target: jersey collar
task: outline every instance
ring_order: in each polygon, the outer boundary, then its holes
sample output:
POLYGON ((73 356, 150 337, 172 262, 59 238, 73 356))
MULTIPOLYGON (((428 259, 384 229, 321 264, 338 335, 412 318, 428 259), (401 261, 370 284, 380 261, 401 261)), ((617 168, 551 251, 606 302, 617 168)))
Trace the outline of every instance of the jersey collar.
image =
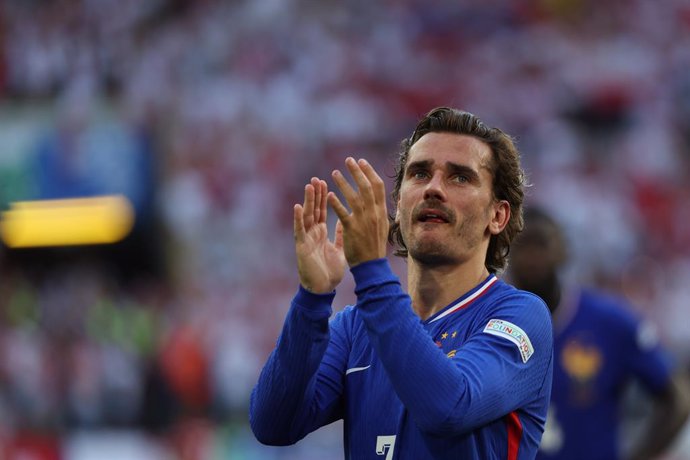
POLYGON ((498 280, 495 274, 490 274, 484 281, 458 299, 457 301, 437 313, 426 321, 432 323, 445 317, 468 306, 488 291, 496 282, 498 280))

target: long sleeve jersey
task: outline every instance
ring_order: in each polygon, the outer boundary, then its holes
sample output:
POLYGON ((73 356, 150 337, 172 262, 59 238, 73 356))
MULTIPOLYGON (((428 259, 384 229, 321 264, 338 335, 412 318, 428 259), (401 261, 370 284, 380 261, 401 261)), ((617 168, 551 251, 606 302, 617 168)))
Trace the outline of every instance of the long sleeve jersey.
POLYGON ((321 426, 344 418, 345 459, 498 459, 534 459, 543 432, 551 389, 553 344, 551 318, 546 306, 538 297, 510 286, 491 275, 477 286, 423 322, 412 310, 411 301, 384 258, 352 267, 358 302, 340 312, 329 322, 334 294, 317 295, 300 288, 293 300, 280 337, 261 374, 251 397, 250 422, 257 439, 266 444, 290 445, 321 426))

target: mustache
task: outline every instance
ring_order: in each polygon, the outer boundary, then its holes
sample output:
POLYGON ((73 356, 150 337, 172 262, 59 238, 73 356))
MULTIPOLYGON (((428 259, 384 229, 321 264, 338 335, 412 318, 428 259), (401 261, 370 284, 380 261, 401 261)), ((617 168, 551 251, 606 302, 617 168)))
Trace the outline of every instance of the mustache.
POLYGON ((431 210, 437 211, 443 215, 449 223, 454 223, 456 219, 455 214, 452 209, 445 207, 440 201, 436 200, 428 200, 421 203, 414 208, 412 215, 415 220, 419 220, 421 214, 431 210))

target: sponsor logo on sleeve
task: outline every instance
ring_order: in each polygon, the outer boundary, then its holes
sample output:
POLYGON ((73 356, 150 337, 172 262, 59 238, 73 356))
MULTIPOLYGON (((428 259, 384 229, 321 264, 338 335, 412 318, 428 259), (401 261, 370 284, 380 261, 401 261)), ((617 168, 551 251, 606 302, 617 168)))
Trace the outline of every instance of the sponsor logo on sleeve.
POLYGON ((483 332, 489 334, 504 338, 512 342, 518 347, 523 363, 526 363, 533 354, 534 353, 534 349, 528 336, 521 328, 507 321, 496 319, 491 319, 486 326, 483 332))

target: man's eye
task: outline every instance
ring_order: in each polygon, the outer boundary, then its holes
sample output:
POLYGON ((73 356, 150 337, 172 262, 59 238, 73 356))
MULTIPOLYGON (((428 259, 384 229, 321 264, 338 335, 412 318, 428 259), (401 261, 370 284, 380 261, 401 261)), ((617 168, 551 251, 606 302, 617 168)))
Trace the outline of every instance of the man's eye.
POLYGON ((465 183, 469 182, 469 180, 468 176, 460 174, 458 175, 456 175, 452 178, 457 182, 461 183, 465 183))
POLYGON ((424 179, 429 175, 425 172, 423 171, 415 171, 417 172, 413 172, 412 177, 415 179, 424 179))

